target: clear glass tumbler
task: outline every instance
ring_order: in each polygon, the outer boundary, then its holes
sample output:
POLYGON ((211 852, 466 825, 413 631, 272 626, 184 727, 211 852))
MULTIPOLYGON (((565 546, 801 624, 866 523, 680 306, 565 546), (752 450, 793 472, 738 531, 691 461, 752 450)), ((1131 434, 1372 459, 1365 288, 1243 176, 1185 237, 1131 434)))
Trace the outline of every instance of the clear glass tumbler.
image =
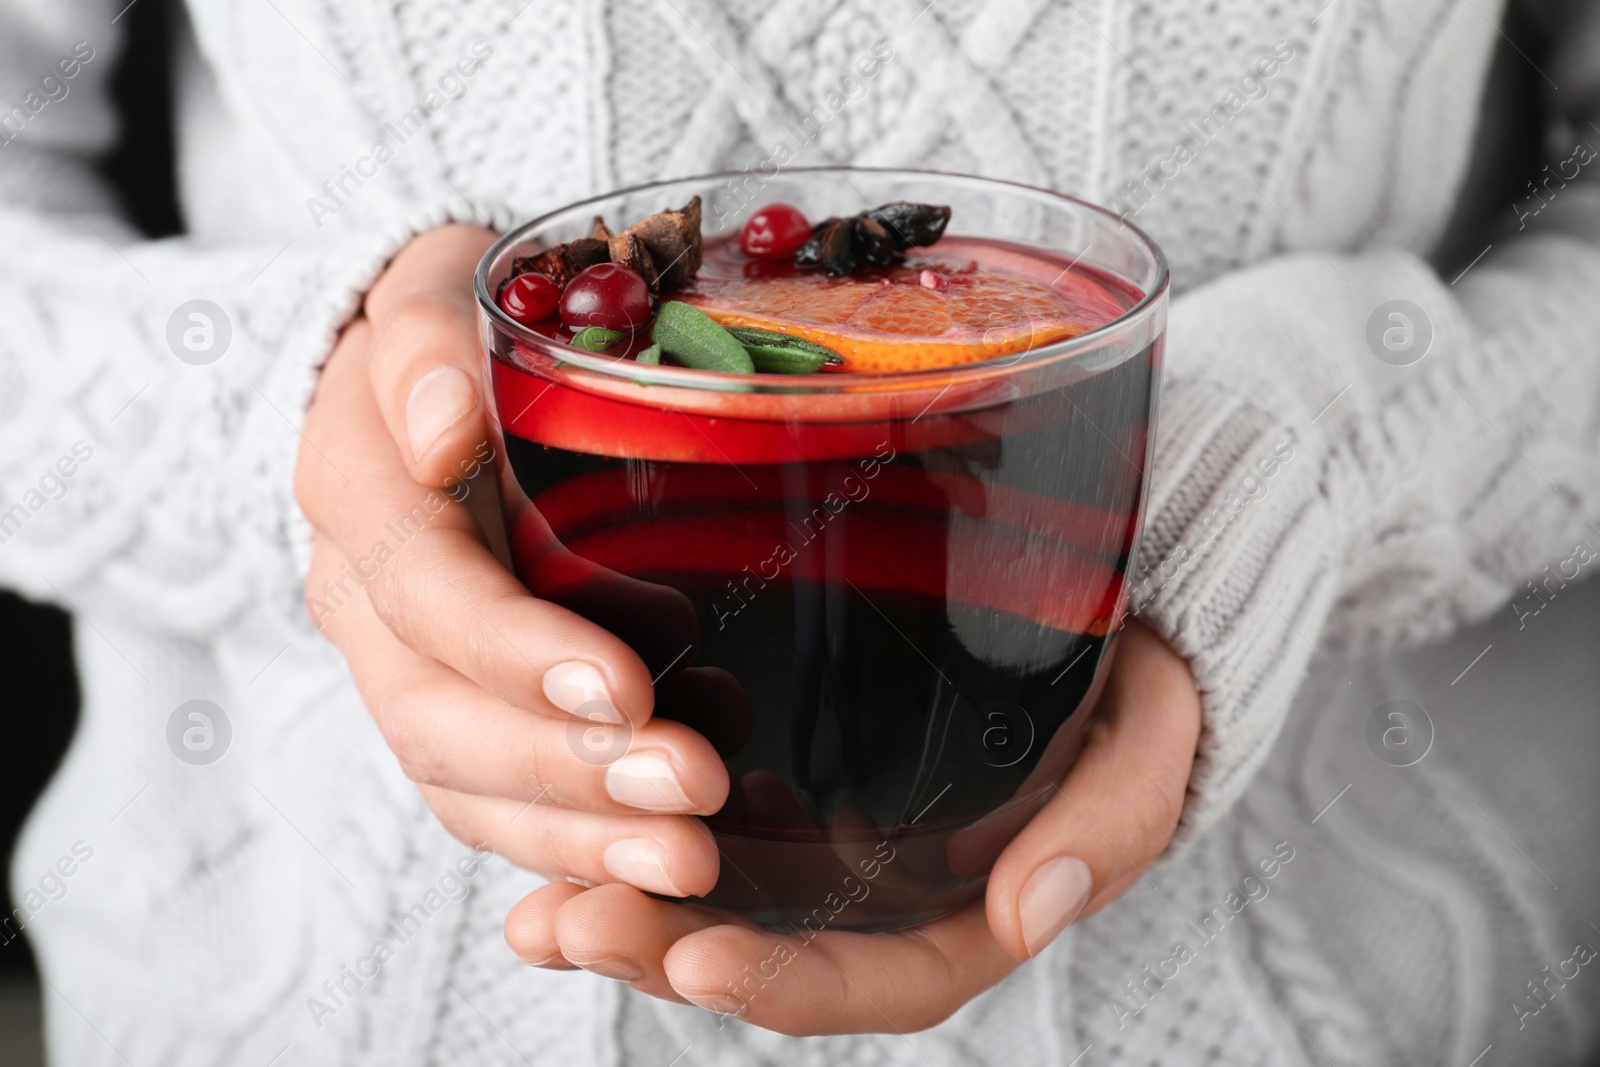
MULTIPOLYGON (((573 205, 517 228, 486 254, 477 275, 499 485, 513 564, 530 591, 595 621, 630 643, 657 677, 655 714, 699 729, 726 760, 732 785, 726 806, 705 820, 723 856, 720 880, 705 901, 775 928, 888 930, 933 920, 981 894, 994 861, 1075 759, 1122 620, 1144 503, 1166 317, 1168 274, 1163 254, 1140 231, 1100 208, 1056 193, 993 180, 924 172, 819 167, 774 176, 716 175, 645 185, 573 205), (951 237, 1039 256, 1116 294, 1125 313, 1101 329, 1016 355, 919 372, 726 375, 574 351, 525 328, 499 311, 495 297, 514 259, 587 234, 595 214, 626 223, 696 196, 704 199, 707 243, 730 239, 755 207, 782 200, 818 219, 900 199, 952 206, 951 237)), ((599 764, 622 755, 626 732, 598 721, 575 723, 573 750, 599 764)))

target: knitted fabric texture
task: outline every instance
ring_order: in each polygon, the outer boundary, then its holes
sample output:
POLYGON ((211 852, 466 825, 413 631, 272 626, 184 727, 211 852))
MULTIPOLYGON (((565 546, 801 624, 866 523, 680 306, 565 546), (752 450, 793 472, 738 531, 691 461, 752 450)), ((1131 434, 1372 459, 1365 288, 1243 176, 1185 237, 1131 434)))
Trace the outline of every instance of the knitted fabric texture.
MULTIPOLYGON (((1598 508, 1600 168, 1571 165, 1514 211, 1462 277, 1440 278, 1425 258, 1445 228, 1469 158, 1501 8, 1488 0, 1075 0, 765 3, 758 0, 283 0, 261 5, 189 0, 177 71, 185 237, 146 242, 124 222, 90 162, 114 140, 105 87, 119 49, 118 2, 55 8, 0 0, 0 107, 24 109, 0 137, 0 485, 0 582, 75 612, 85 708, 79 740, 32 820, 14 870, 24 885, 80 837, 97 849, 68 894, 28 924, 54 991, 46 1000, 54 1052, 62 1063, 421 1064, 552 1062, 665 1064, 686 1046, 694 1063, 1067 1063, 1090 1043, 1117 1063, 1176 1062, 1203 1048, 1228 1063, 1378 1062, 1388 1040, 1294 922, 1248 921, 1249 933, 1196 959, 1181 1021, 1123 1028, 1100 1006, 1120 988, 1128 960, 1166 954, 1150 937, 1174 899, 1201 905, 1275 841, 1267 814, 1228 815, 1272 748, 1308 666, 1440 638, 1496 609, 1570 549, 1598 508), (1145 539, 1134 566, 1136 611, 1191 661, 1204 698, 1205 726, 1175 858, 1157 876, 1171 896, 1140 887, 930 1033, 794 1041, 637 996, 594 976, 533 972, 512 960, 497 931, 506 906, 538 881, 495 859, 396 934, 463 857, 410 788, 300 603, 306 528, 289 491, 301 420, 332 341, 386 261, 412 234, 450 218, 501 225, 625 183, 758 165, 782 139, 798 160, 959 170, 1044 185, 1125 209, 1170 255, 1176 286, 1145 539), (235 734, 224 763, 200 768, 174 761, 163 734, 174 707, 200 697, 225 707, 235 734), (1400 368, 1374 358, 1367 323, 1393 299, 1423 308, 1433 336, 1426 359, 1400 368), (169 339, 193 299, 222 308, 232 339, 214 363, 183 362, 169 339), (59 100, 35 91, 81 40, 91 51, 59 100), (80 441, 90 449, 60 492, 45 476, 80 441), (392 957, 369 976, 356 966, 383 939, 392 957)), ((1529 18, 1561 48, 1547 69, 1571 141, 1593 144, 1600 27, 1590 7, 1540 6, 1529 18)))

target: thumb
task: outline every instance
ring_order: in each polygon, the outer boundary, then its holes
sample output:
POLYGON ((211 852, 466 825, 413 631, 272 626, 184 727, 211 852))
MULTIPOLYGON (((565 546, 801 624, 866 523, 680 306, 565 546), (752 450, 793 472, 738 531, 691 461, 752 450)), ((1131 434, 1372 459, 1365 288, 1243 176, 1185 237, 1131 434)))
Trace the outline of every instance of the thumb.
POLYGON ((496 235, 478 226, 449 225, 419 236, 401 251, 374 285, 364 304, 373 329, 370 365, 371 386, 388 429, 414 480, 438 487, 460 479, 481 456, 474 455, 486 435, 483 359, 472 283, 476 265, 496 235))
POLYGON ((1186 662, 1144 626, 1133 623, 1119 637, 1107 684, 1082 754, 1048 802, 1003 852, 993 868, 986 895, 986 911, 992 933, 1000 945, 1019 960, 1035 956, 1072 922, 1096 911, 1139 880, 1169 842, 1181 812, 1200 727, 1200 699, 1186 662))

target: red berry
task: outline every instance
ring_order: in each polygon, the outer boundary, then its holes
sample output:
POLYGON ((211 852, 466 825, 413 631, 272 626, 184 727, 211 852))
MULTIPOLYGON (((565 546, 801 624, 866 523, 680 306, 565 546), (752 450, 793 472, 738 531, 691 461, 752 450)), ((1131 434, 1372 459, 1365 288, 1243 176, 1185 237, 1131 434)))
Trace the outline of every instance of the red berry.
POLYGON ((740 247, 745 254, 757 259, 769 260, 782 259, 793 255, 812 235, 812 226, 798 209, 786 203, 774 203, 765 206, 754 213, 742 229, 740 236, 740 247))
POLYGON ((570 281, 561 297, 560 307, 563 326, 575 330, 593 326, 623 332, 633 332, 648 325, 651 315, 651 300, 647 284, 636 270, 623 265, 603 263, 584 269, 570 281))
POLYGON ((529 272, 511 279, 503 288, 500 295, 500 305, 507 315, 520 323, 530 326, 548 319, 555 311, 561 297, 561 291, 551 279, 537 272, 529 272))

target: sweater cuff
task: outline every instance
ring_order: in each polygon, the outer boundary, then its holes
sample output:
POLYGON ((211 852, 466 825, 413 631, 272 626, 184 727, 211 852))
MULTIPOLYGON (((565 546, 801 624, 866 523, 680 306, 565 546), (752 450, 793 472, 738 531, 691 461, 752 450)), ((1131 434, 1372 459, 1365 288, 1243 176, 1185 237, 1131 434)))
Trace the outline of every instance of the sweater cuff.
POLYGON ((1164 382, 1146 525, 1134 567, 1129 611, 1154 629, 1190 663, 1203 702, 1202 730, 1175 845, 1192 839, 1224 815, 1248 784, 1275 740, 1292 696, 1316 650, 1312 644, 1335 596, 1341 535, 1322 491, 1321 462, 1314 437, 1213 382, 1182 377, 1164 382))
MULTIPOLYGON (((308 349, 309 360, 286 368, 289 380, 285 388, 286 411, 294 418, 296 434, 302 427, 325 364, 341 332, 360 311, 365 296, 393 258, 415 237, 450 223, 470 223, 504 231, 516 216, 505 204, 473 205, 457 197, 454 201, 437 204, 375 231, 357 246, 356 254, 347 257, 348 267, 336 274, 329 301, 324 306, 322 343, 308 349)), ((288 468, 276 481, 287 488, 287 533, 298 581, 303 582, 310 569, 315 533, 293 493, 293 473, 300 440, 285 440, 288 468)))

